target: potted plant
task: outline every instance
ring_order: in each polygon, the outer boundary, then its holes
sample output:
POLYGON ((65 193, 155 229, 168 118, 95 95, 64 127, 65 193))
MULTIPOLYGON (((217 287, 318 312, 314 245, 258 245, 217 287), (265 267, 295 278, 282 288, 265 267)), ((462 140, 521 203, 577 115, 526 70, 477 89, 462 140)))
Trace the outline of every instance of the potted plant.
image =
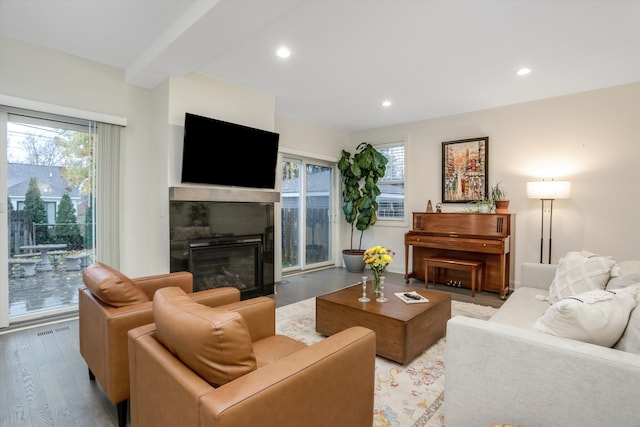
POLYGON ((362 142, 357 147, 354 155, 343 149, 338 163, 343 185, 343 202, 342 209, 346 222, 351 225, 350 248, 342 251, 346 269, 351 272, 362 272, 364 267, 362 244, 363 232, 376 223, 378 205, 376 198, 381 194, 376 182, 385 175, 388 159, 368 143, 362 142), (354 248, 354 229, 361 231, 358 248, 354 248))
POLYGON ((509 200, 507 200, 506 192, 499 181, 493 186, 491 187, 490 192, 489 199, 495 208, 495 212, 501 214, 508 213, 509 200))

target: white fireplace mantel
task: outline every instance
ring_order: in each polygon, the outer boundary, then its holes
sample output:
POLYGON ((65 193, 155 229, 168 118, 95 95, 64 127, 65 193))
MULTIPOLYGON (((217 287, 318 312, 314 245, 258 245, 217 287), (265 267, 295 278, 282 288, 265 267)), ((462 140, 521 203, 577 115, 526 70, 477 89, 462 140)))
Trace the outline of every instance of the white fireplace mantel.
POLYGON ((169 201, 203 201, 226 202, 243 202, 266 203, 275 203, 280 201, 280 192, 271 190, 264 191, 230 187, 227 188, 179 186, 169 187, 169 201))

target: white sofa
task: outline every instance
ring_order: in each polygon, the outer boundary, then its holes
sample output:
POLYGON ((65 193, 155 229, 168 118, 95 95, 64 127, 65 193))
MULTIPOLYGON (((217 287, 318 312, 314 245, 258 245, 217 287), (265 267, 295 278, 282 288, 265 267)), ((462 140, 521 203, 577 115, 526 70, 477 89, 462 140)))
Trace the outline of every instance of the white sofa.
POLYGON ((537 332, 530 327, 551 305, 539 296, 546 296, 556 271, 556 265, 523 263, 522 268, 521 283, 492 318, 488 321, 459 316, 453 318, 448 322, 446 341, 445 423, 447 427, 483 426, 506 423, 526 427, 615 426, 640 427, 640 355, 624 351, 537 332))

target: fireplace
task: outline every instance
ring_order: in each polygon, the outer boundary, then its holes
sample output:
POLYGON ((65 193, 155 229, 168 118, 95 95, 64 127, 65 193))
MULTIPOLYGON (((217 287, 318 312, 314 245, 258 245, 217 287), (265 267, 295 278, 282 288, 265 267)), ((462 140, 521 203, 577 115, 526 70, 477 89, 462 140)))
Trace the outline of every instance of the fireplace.
POLYGON ((242 192, 241 197, 232 191, 218 191, 199 188, 186 191, 181 187, 172 187, 170 193, 170 271, 190 271, 194 277, 194 291, 229 286, 238 288, 241 293, 241 299, 274 294, 274 201, 279 199, 279 193, 242 192), (264 194, 268 195, 266 201, 264 194))
POLYGON ((205 239, 197 239, 189 241, 188 267, 193 276, 194 291, 225 287, 235 287, 240 290, 243 299, 250 298, 263 295, 263 246, 261 234, 251 236, 236 236, 216 237, 205 239))

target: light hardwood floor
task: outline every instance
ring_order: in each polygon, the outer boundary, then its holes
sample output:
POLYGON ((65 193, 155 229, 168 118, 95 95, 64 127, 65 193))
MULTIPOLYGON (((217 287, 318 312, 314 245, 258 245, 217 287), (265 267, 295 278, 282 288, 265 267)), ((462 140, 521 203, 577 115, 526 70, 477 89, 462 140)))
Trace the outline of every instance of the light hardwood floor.
MULTIPOLYGON (((55 322, 21 329, 17 328, 0 336, 0 427, 44 426, 77 427, 99 426, 104 427, 117 426, 116 410, 96 383, 89 381, 87 367, 79 352, 78 335, 78 323, 75 319, 55 322)), ((329 292, 359 282, 362 274, 348 272, 341 268, 332 268, 318 271, 288 276, 276 285, 276 294, 272 296, 279 307, 329 292)), ((470 298, 470 290, 431 285, 430 288, 450 293, 453 299, 485 305, 500 306, 503 302, 498 295, 488 292, 476 293, 476 298, 470 298)), ((387 282, 404 284, 403 274, 387 273, 387 282)), ((424 287, 424 282, 412 280, 408 286, 424 287)))

